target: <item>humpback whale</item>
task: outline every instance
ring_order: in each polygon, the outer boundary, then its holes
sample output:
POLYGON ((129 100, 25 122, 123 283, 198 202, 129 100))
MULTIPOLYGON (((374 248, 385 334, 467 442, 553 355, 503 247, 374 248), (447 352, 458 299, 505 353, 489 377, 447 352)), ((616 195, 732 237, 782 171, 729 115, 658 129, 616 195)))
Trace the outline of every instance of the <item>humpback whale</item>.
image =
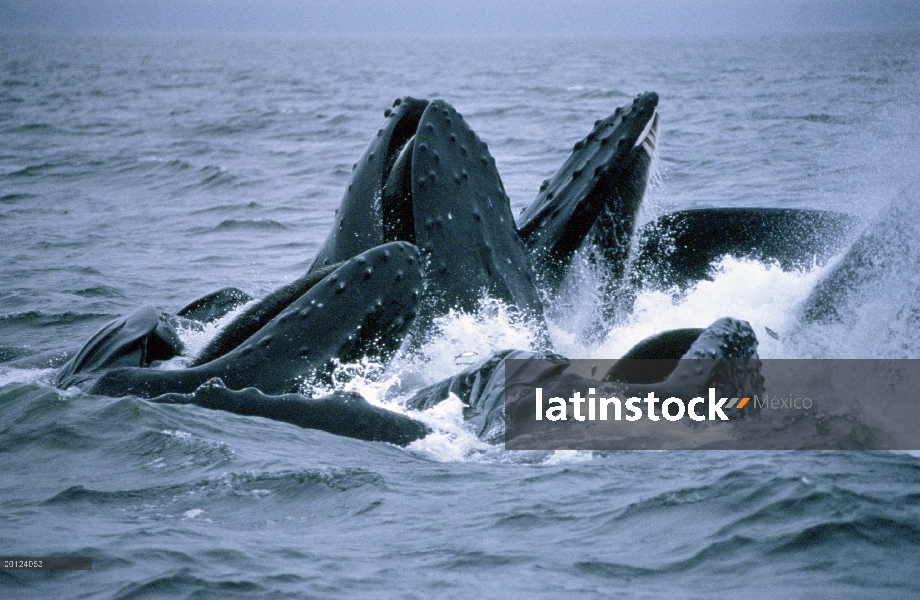
POLYGON ((221 330, 195 358, 189 366, 195 367, 217 359, 231 351, 262 328, 298 298, 306 293, 327 276, 334 272, 342 263, 339 263, 308 273, 295 281, 280 288, 250 307, 221 330))
MULTIPOLYGON (((554 294, 576 250, 591 242, 614 280, 637 287, 682 288, 710 276, 713 263, 724 254, 777 262, 785 268, 802 268, 830 258, 853 229, 853 218, 829 212, 731 208, 687 210, 666 215, 640 230, 638 255, 630 256, 635 227, 658 137, 658 95, 648 91, 597 123, 523 213, 517 226, 489 149, 454 108, 442 100, 398 99, 355 168, 329 235, 304 276, 251 305, 226 326, 184 370, 149 368, 184 352, 173 324, 213 322, 253 299, 237 288, 225 288, 193 301, 171 316, 147 306, 104 326, 58 373, 59 386, 79 385, 95 394, 144 397, 160 403, 185 404, 274 419, 361 439, 406 444, 429 433, 425 426, 412 418, 376 407, 356 395, 339 393, 312 399, 297 393, 307 377, 324 378, 334 363, 393 355, 410 331, 453 309, 476 311, 483 294, 504 301, 543 325, 543 294, 554 294)), ((725 317, 707 327, 666 331, 640 342, 603 376, 604 382, 637 390, 667 390, 720 383, 746 390, 758 390, 757 337, 746 322, 725 317), (690 359, 718 366, 689 370, 690 359)), ((468 422, 484 440, 497 441, 504 433, 504 366, 508 360, 530 357, 551 359, 564 372, 568 359, 550 353, 548 343, 541 351, 507 350, 413 395, 406 408, 423 411, 454 393, 465 403, 468 422)))
POLYGON ((177 317, 201 323, 212 323, 241 306, 253 300, 253 298, 238 288, 232 287, 227 287, 208 294, 189 303, 176 312, 177 317))
POLYGON ((65 388, 79 383, 103 371, 118 367, 145 367, 156 361, 168 360, 182 352, 182 344, 175 329, 164 316, 152 306, 143 306, 127 316, 112 321, 104 326, 92 336, 82 349, 63 366, 58 374, 58 385, 65 388))
POLYGON ((859 222, 854 216, 824 210, 724 207, 683 210, 667 214, 644 226, 639 233, 639 248, 632 266, 632 277, 638 286, 659 289, 675 288, 683 290, 702 280, 711 280, 715 263, 724 256, 757 260, 761 262, 778 264, 784 271, 809 269, 816 265, 823 265, 843 250, 859 222))
POLYGON ((646 91, 605 119, 597 121, 592 131, 574 145, 573 151, 554 176, 542 183, 537 197, 522 213, 518 229, 521 239, 530 251, 531 257, 550 289, 557 287, 575 252, 590 238, 604 257, 605 266, 613 279, 620 279, 624 275, 636 218, 649 178, 650 168, 656 145, 658 125, 658 94, 646 91))

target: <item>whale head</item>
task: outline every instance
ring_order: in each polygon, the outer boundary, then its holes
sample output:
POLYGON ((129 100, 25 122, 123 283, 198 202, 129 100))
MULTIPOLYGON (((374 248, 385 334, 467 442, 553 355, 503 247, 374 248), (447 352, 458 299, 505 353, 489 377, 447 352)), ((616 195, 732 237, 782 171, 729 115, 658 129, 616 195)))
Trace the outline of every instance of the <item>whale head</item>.
POLYGON ((646 91, 605 119, 596 121, 593 129, 586 137, 575 144, 571 155, 554 175, 543 183, 535 201, 525 209, 519 220, 519 233, 525 245, 529 248, 535 265, 549 284, 558 283, 576 251, 590 238, 596 243, 610 272, 619 279, 623 274, 638 211, 648 182, 658 136, 658 94, 646 91))

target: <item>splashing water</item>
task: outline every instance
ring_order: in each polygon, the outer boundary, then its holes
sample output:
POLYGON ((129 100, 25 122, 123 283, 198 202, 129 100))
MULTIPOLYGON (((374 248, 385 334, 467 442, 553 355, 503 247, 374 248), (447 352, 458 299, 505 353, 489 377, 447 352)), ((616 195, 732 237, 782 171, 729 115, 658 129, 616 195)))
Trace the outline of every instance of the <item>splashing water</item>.
POLYGON ((778 267, 755 262, 725 258, 717 266, 718 275, 711 281, 702 281, 676 301, 671 294, 654 291, 645 291, 638 295, 633 314, 626 322, 613 327, 599 347, 592 349, 594 354, 610 358, 620 357, 635 344, 645 338, 665 330, 688 327, 705 327, 720 318, 727 316, 743 319, 749 322, 757 335, 759 343, 758 352, 761 358, 790 357, 782 342, 767 334, 766 328, 778 333, 782 339, 796 321, 796 306, 805 299, 826 268, 816 268, 806 272, 785 272, 778 267))
POLYGON ((725 257, 716 266, 716 275, 712 281, 702 281, 686 292, 678 295, 668 292, 645 290, 638 294, 631 314, 620 322, 598 324, 602 307, 600 293, 603 273, 582 257, 573 267, 573 276, 568 283, 565 295, 567 302, 557 303, 549 327, 556 352, 571 358, 618 358, 643 339, 666 330, 689 327, 703 328, 720 318, 729 316, 749 321, 759 339, 759 353, 762 358, 792 357, 782 339, 777 340, 767 333, 767 327, 781 338, 797 321, 797 305, 802 302, 826 271, 828 267, 817 267, 805 272, 793 271, 785 272, 777 266, 725 257), (584 332, 589 327, 607 327, 608 331, 596 337, 599 341, 586 344, 584 332))

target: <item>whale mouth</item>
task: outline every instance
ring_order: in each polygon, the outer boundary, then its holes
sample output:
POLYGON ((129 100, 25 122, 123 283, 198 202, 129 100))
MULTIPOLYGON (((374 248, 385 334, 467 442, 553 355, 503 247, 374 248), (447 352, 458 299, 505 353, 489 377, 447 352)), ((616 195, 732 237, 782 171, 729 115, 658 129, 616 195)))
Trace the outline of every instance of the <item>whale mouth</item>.
POLYGON ((633 146, 634 157, 629 161, 630 167, 629 175, 623 179, 623 187, 631 190, 631 195, 637 203, 635 209, 637 210, 650 179, 652 168, 652 163, 657 146, 659 118, 657 109, 649 119, 633 146))
POLYGON ((643 151, 650 155, 654 155, 657 145, 658 128, 659 120, 659 115, 657 109, 655 111, 633 145, 634 148, 641 146, 643 151))
POLYGON ((382 222, 385 242, 404 241, 415 244, 416 240, 415 234, 411 176, 412 172, 412 158, 415 142, 415 135, 412 135, 396 152, 389 170, 386 175, 381 196, 382 222))
POLYGON ((411 179, 415 135, 423 114, 423 110, 415 110, 404 114, 395 127, 388 146, 385 166, 382 175, 381 207, 384 242, 403 241, 416 244, 411 179))

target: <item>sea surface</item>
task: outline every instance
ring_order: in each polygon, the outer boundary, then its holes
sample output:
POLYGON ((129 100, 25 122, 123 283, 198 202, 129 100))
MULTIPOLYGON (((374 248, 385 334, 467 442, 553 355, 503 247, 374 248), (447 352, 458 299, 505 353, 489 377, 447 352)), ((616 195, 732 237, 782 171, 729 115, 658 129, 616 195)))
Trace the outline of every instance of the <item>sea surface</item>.
MULTIPOLYGON (((819 208, 847 212, 870 222, 894 202, 920 216, 920 33, 862 35, 631 39, 307 39, 244 37, 0 36, 0 359, 79 347, 99 326, 146 303, 171 311, 209 291, 232 284, 258 297, 302 275, 325 238, 355 163, 397 96, 444 98, 488 143, 517 215, 595 122, 646 89, 658 92, 661 129, 653 178, 639 219, 644 222, 676 209, 710 206, 819 208)), ((920 453, 874 451, 698 452, 512 452, 481 442, 464 428, 458 402, 448 401, 420 416, 436 433, 406 448, 347 439, 254 417, 55 389, 53 370, 9 369, 0 364, 0 555, 91 555, 93 571, 0 572, 0 596, 14 598, 920 598, 920 453)), ((553 305, 550 332, 557 352, 577 358, 614 358, 651 333, 732 316, 750 321, 760 339, 760 357, 920 358, 920 298, 912 289, 865 292, 855 318, 844 326, 805 331, 796 310, 828 268, 786 273, 767 265, 726 259, 718 276, 679 297, 644 292, 630 317, 585 335, 598 307, 596 273, 575 277, 553 305)), ((461 370, 463 359, 533 344, 534 335, 493 303, 478 315, 448 315, 419 356, 398 356, 390 366, 356 365, 346 386, 379 404, 388 385, 420 388, 461 370)), ((189 349, 201 348, 216 328, 182 334, 189 349)), ((899 239, 900 256, 920 256, 920 238, 899 239)))

